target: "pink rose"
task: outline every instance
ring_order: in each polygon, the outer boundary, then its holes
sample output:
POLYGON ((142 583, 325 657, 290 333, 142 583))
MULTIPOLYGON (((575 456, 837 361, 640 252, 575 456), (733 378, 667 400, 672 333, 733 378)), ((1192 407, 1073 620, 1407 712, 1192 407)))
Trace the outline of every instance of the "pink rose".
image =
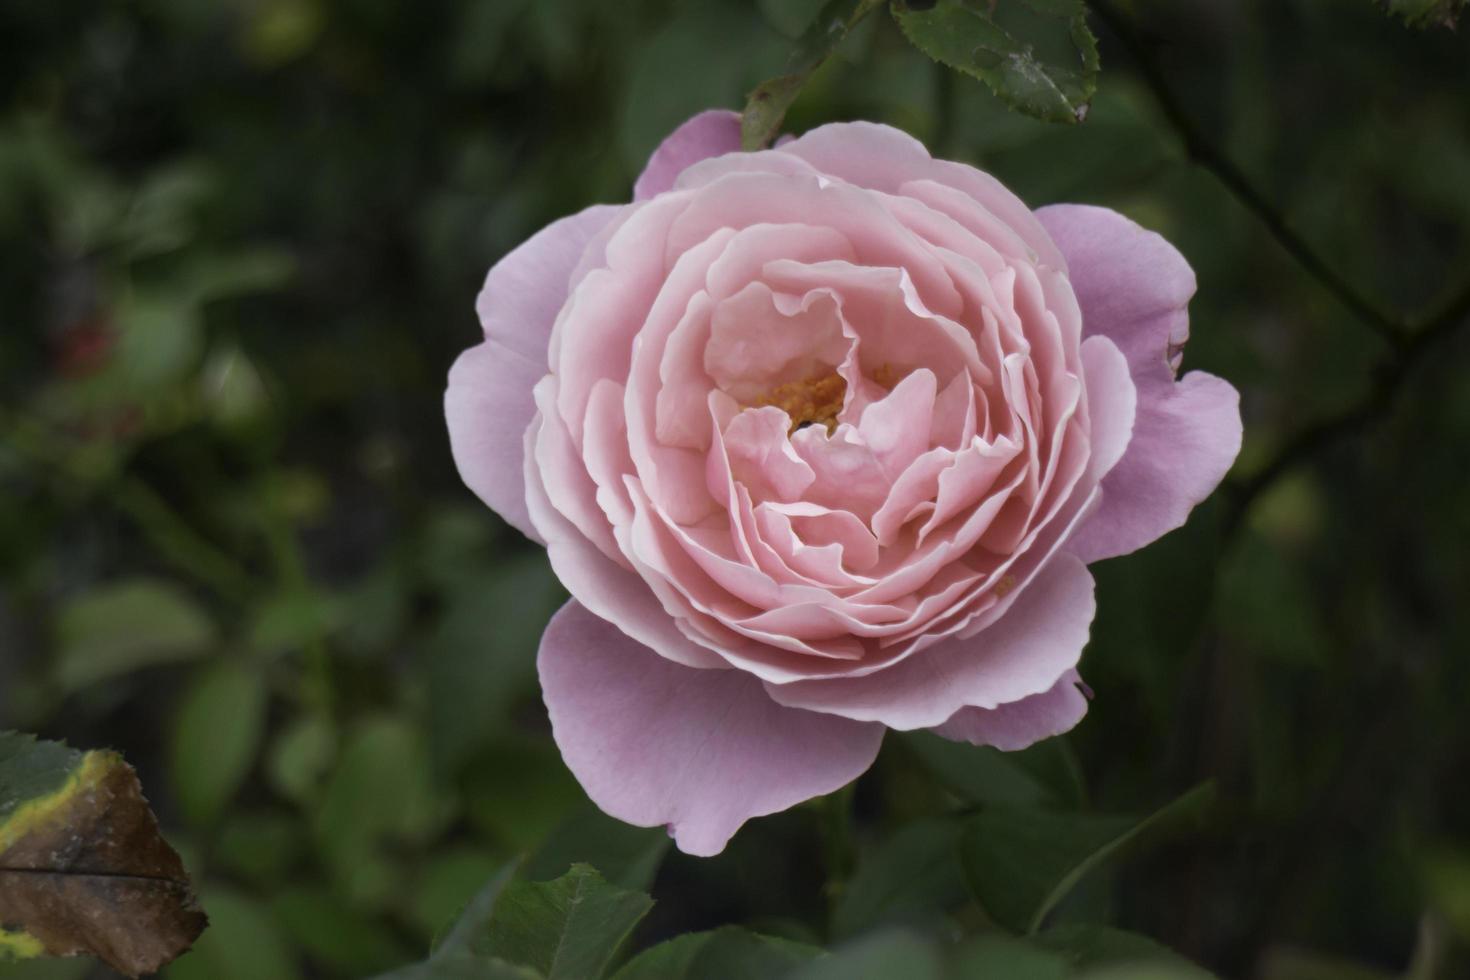
POLYGON ((1062 205, 1033 212, 987 173, 934 158, 903 132, 866 123, 826 125, 769 152, 741 153, 735 113, 707 112, 682 125, 654 154, 629 205, 593 207, 550 225, 492 268, 477 306, 486 336, 451 368, 445 404, 454 455, 466 483, 509 522, 545 546, 572 598, 547 627, 537 664, 556 740, 570 768, 600 808, 633 825, 666 825, 685 852, 716 854, 744 821, 840 788, 871 765, 886 728, 932 728, 945 737, 1014 750, 1073 727, 1087 710, 1076 668, 1095 611, 1089 562, 1130 552, 1179 526, 1232 465, 1242 439, 1236 390, 1206 373, 1176 376, 1195 276, 1169 243, 1106 208, 1062 205))

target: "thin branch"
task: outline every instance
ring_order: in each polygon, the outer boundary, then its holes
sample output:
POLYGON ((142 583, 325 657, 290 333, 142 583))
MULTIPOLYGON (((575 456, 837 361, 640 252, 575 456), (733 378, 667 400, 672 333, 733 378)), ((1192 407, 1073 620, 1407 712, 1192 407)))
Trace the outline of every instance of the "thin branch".
POLYGON ((1261 220, 1271 234, 1292 257, 1362 322, 1395 348, 1403 346, 1409 338, 1410 326, 1402 317, 1384 311, 1360 292, 1353 284, 1332 269, 1308 243, 1288 225, 1284 216, 1188 115, 1168 84, 1152 52, 1135 31, 1128 18, 1115 8, 1111 0, 1086 0, 1129 53, 1167 120, 1181 139, 1191 160, 1213 173, 1234 197, 1261 220))
POLYGON ((1246 481, 1234 487, 1224 526, 1227 539, 1238 528, 1243 518, 1262 493, 1286 472, 1338 439, 1351 435, 1385 416, 1393 406, 1409 375, 1439 344, 1470 319, 1470 287, 1408 334, 1407 338, 1377 369, 1369 389, 1352 405, 1301 430, 1276 452, 1270 461, 1246 481))
POLYGON ((1224 527, 1228 537, 1261 494, 1284 474, 1328 444, 1369 425, 1391 408, 1406 377, 1433 347, 1470 317, 1470 288, 1436 313, 1418 322, 1399 314, 1385 312, 1338 273, 1288 224, 1284 216, 1191 118, 1169 85, 1155 57, 1128 19, 1109 0, 1086 0, 1129 53, 1165 117, 1181 139, 1191 160, 1210 171, 1241 204, 1251 211, 1298 264, 1389 345, 1392 351, 1378 368, 1367 392, 1356 403, 1303 429, 1290 439, 1260 471, 1236 487, 1224 527))

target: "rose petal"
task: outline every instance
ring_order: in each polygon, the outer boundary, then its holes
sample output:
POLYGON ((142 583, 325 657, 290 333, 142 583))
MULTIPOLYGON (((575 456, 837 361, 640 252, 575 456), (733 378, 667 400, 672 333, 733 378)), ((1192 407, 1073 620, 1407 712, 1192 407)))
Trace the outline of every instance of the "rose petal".
POLYGON ((1089 470, 1090 479, 1100 479, 1113 469, 1125 453, 1131 438, 1136 411, 1137 394, 1123 356, 1108 338, 1098 335, 1087 338, 1082 345, 1082 354, 1091 422, 1089 470))
POLYGON ((572 275, 588 244, 624 210, 622 206, 596 205, 552 223, 493 265, 476 300, 476 310, 486 335, 544 369, 553 325, 570 292, 572 275))
POLYGON ((538 543, 544 543, 528 516, 524 475, 525 432, 535 414, 533 389, 546 369, 489 339, 461 353, 450 370, 444 399, 452 454, 465 484, 507 522, 538 543))
POLYGON ((968 193, 986 210, 1002 220, 1021 237, 1045 265, 1066 268, 1057 249, 1025 204, 993 177, 968 165, 933 159, 923 145, 902 131, 883 125, 866 122, 832 123, 812 130, 780 148, 781 152, 800 157, 824 173, 867 188, 893 193, 910 181, 928 179, 968 193))
POLYGON ((868 769, 882 741, 883 727, 779 706, 768 697, 757 679, 735 670, 693 670, 662 659, 573 601, 556 614, 542 639, 537 665, 555 739, 567 764, 594 802, 612 816, 638 826, 667 825, 681 851, 702 856, 717 854, 746 820, 783 810, 808 799, 837 790, 868 769))
POLYGON ((549 559, 558 579, 572 596, 600 617, 615 624, 637 642, 673 662, 700 668, 724 668, 727 663, 717 654, 691 640, 680 629, 676 618, 638 573, 613 562, 551 505, 534 462, 534 449, 543 425, 560 423, 555 417, 545 418, 538 416, 526 430, 527 456, 531 457, 524 476, 527 509, 536 530, 546 542, 549 559))
POLYGON ((705 159, 735 152, 741 149, 741 129, 739 113, 727 110, 709 110, 696 115, 684 123, 665 139, 652 155, 644 170, 635 183, 634 201, 647 199, 672 188, 677 177, 689 166, 705 159))
POLYGON ((949 639, 884 669, 865 676, 766 684, 771 696, 781 704, 836 714, 859 721, 877 721, 899 730, 939 726, 963 707, 995 708, 1048 690, 1069 670, 1074 668, 1086 643, 1095 608, 1092 579, 1085 566, 1073 556, 1060 552, 1036 575, 1003 616, 971 639, 949 639))
POLYGON ((1225 381, 1196 371, 1176 383, 1171 359, 1188 335, 1187 303, 1195 288, 1194 274, 1182 256, 1162 237, 1105 208, 1063 205, 1040 209, 1037 214, 1067 258, 1072 284, 1083 312, 1085 333, 1109 337, 1125 355, 1137 390, 1136 419, 1127 452, 1103 481, 1104 500, 1096 516, 1081 530, 1068 548, 1088 562, 1131 552, 1186 522, 1189 512, 1218 486, 1239 452, 1242 433, 1237 391, 1225 381))
POLYGON ((1080 688, 1081 680, 1076 670, 1070 670, 1048 691, 993 708, 966 707, 957 712, 944 723, 931 730, 947 739, 991 746, 1004 751, 1018 751, 1042 740, 1071 730, 1087 713, 1088 699, 1080 688))

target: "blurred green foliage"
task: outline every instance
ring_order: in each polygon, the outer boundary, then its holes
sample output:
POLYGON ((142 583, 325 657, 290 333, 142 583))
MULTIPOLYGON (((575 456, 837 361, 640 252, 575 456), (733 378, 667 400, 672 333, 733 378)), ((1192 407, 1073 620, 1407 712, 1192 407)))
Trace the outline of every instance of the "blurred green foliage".
MULTIPOLYGON (((1144 553, 1099 565, 1099 615, 1083 668, 1098 698, 1074 735, 1013 758, 895 736, 855 791, 854 874, 827 894, 820 804, 754 822, 712 861, 669 853, 662 833, 624 827, 592 811, 551 744, 534 677, 535 641, 563 594, 540 553, 478 504, 453 473, 440 408, 446 366, 478 333, 471 302, 489 264, 549 220, 595 201, 620 201, 659 137, 700 108, 741 106, 751 88, 778 74, 820 3, 776 0, 430 0, 410 5, 371 0, 0 0, 0 725, 126 751, 200 885, 214 926, 170 978, 359 977, 421 959, 437 931, 511 857, 526 855, 522 878, 545 882, 585 860, 616 886, 656 898, 630 950, 682 933, 688 960, 856 940, 821 967, 939 958, 928 943, 975 932, 986 919, 966 894, 956 849, 975 807, 1093 804, 1100 813, 1142 812, 1208 778, 1220 789, 1207 830, 1081 880, 1048 922, 1104 921, 1151 936, 1226 976, 1284 980, 1459 976, 1470 970, 1470 603, 1470 508, 1461 485, 1470 465, 1470 330, 1447 335, 1365 418, 1352 417, 1389 352, 1210 173, 1193 164, 1116 35, 1093 18, 1103 64, 1086 122, 1056 127, 1011 113, 982 86, 931 63, 887 17, 867 17, 814 73, 785 119, 788 131, 848 117, 884 121, 996 174, 1032 204, 1075 200, 1112 205, 1176 242, 1200 278, 1186 365, 1227 376, 1244 392, 1246 446, 1229 486, 1183 528, 1144 553), (1287 466, 1241 514, 1238 492, 1314 421, 1340 413, 1349 421, 1287 466)), ((1470 37, 1441 29, 1410 30, 1370 0, 1136 0, 1116 5, 1151 45, 1177 102, 1333 269, 1383 308, 1419 314, 1470 286, 1470 37)), ((86 963, 0 965, 3 977, 85 977, 86 963)))

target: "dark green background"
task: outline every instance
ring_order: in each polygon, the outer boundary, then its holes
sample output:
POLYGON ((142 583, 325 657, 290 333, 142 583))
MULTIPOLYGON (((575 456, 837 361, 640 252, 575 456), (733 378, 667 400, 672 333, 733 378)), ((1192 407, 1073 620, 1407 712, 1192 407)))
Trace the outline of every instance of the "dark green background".
MULTIPOLYGON (((357 977, 414 957, 463 900, 511 854, 533 853, 548 876, 584 856, 646 879, 660 836, 623 832, 592 815, 549 740, 532 667, 537 636, 562 595, 539 552, 479 505, 453 472, 440 406, 447 365, 479 336, 472 301, 488 265, 546 222, 595 201, 624 201, 646 155, 672 126, 706 106, 739 107, 746 91, 780 69, 812 2, 519 0, 135 0, 128 2, 0 2, 0 725, 126 752, 199 882, 216 927, 171 977, 357 977)), ((1101 87, 1086 123, 1062 128, 1011 114, 980 85, 928 63, 881 13, 862 25, 795 104, 788 129, 855 117, 888 122, 998 176, 1034 206, 1063 200, 1107 204, 1162 232, 1187 256, 1200 278, 1185 364, 1226 376, 1242 390, 1246 445, 1227 487, 1183 529, 1142 553, 1098 566, 1100 613, 1083 669, 1098 698, 1069 741, 1096 805, 1141 812, 1205 778, 1218 779, 1222 798, 1209 829, 1092 882, 1060 912, 1144 931, 1232 978, 1323 980, 1400 976, 1417 950, 1465 970, 1470 931, 1470 329, 1449 331, 1361 414, 1389 348, 1303 269, 1209 172, 1191 163, 1126 52, 1103 26, 1101 87), (1240 491, 1303 429, 1341 414, 1346 423, 1300 454, 1242 511, 1240 491)), ((1385 310, 1429 312, 1470 286, 1470 31, 1410 30, 1368 0, 1158 0, 1120 5, 1157 52, 1170 88, 1188 114, 1336 271, 1385 310)), ((810 807, 750 824, 720 859, 664 858, 651 889, 660 902, 638 941, 735 921, 796 937, 827 939, 819 811, 810 807)), ((952 802, 893 738, 855 797, 861 853, 952 802)), ((85 964, 0 968, 0 976, 82 976, 85 964)))

